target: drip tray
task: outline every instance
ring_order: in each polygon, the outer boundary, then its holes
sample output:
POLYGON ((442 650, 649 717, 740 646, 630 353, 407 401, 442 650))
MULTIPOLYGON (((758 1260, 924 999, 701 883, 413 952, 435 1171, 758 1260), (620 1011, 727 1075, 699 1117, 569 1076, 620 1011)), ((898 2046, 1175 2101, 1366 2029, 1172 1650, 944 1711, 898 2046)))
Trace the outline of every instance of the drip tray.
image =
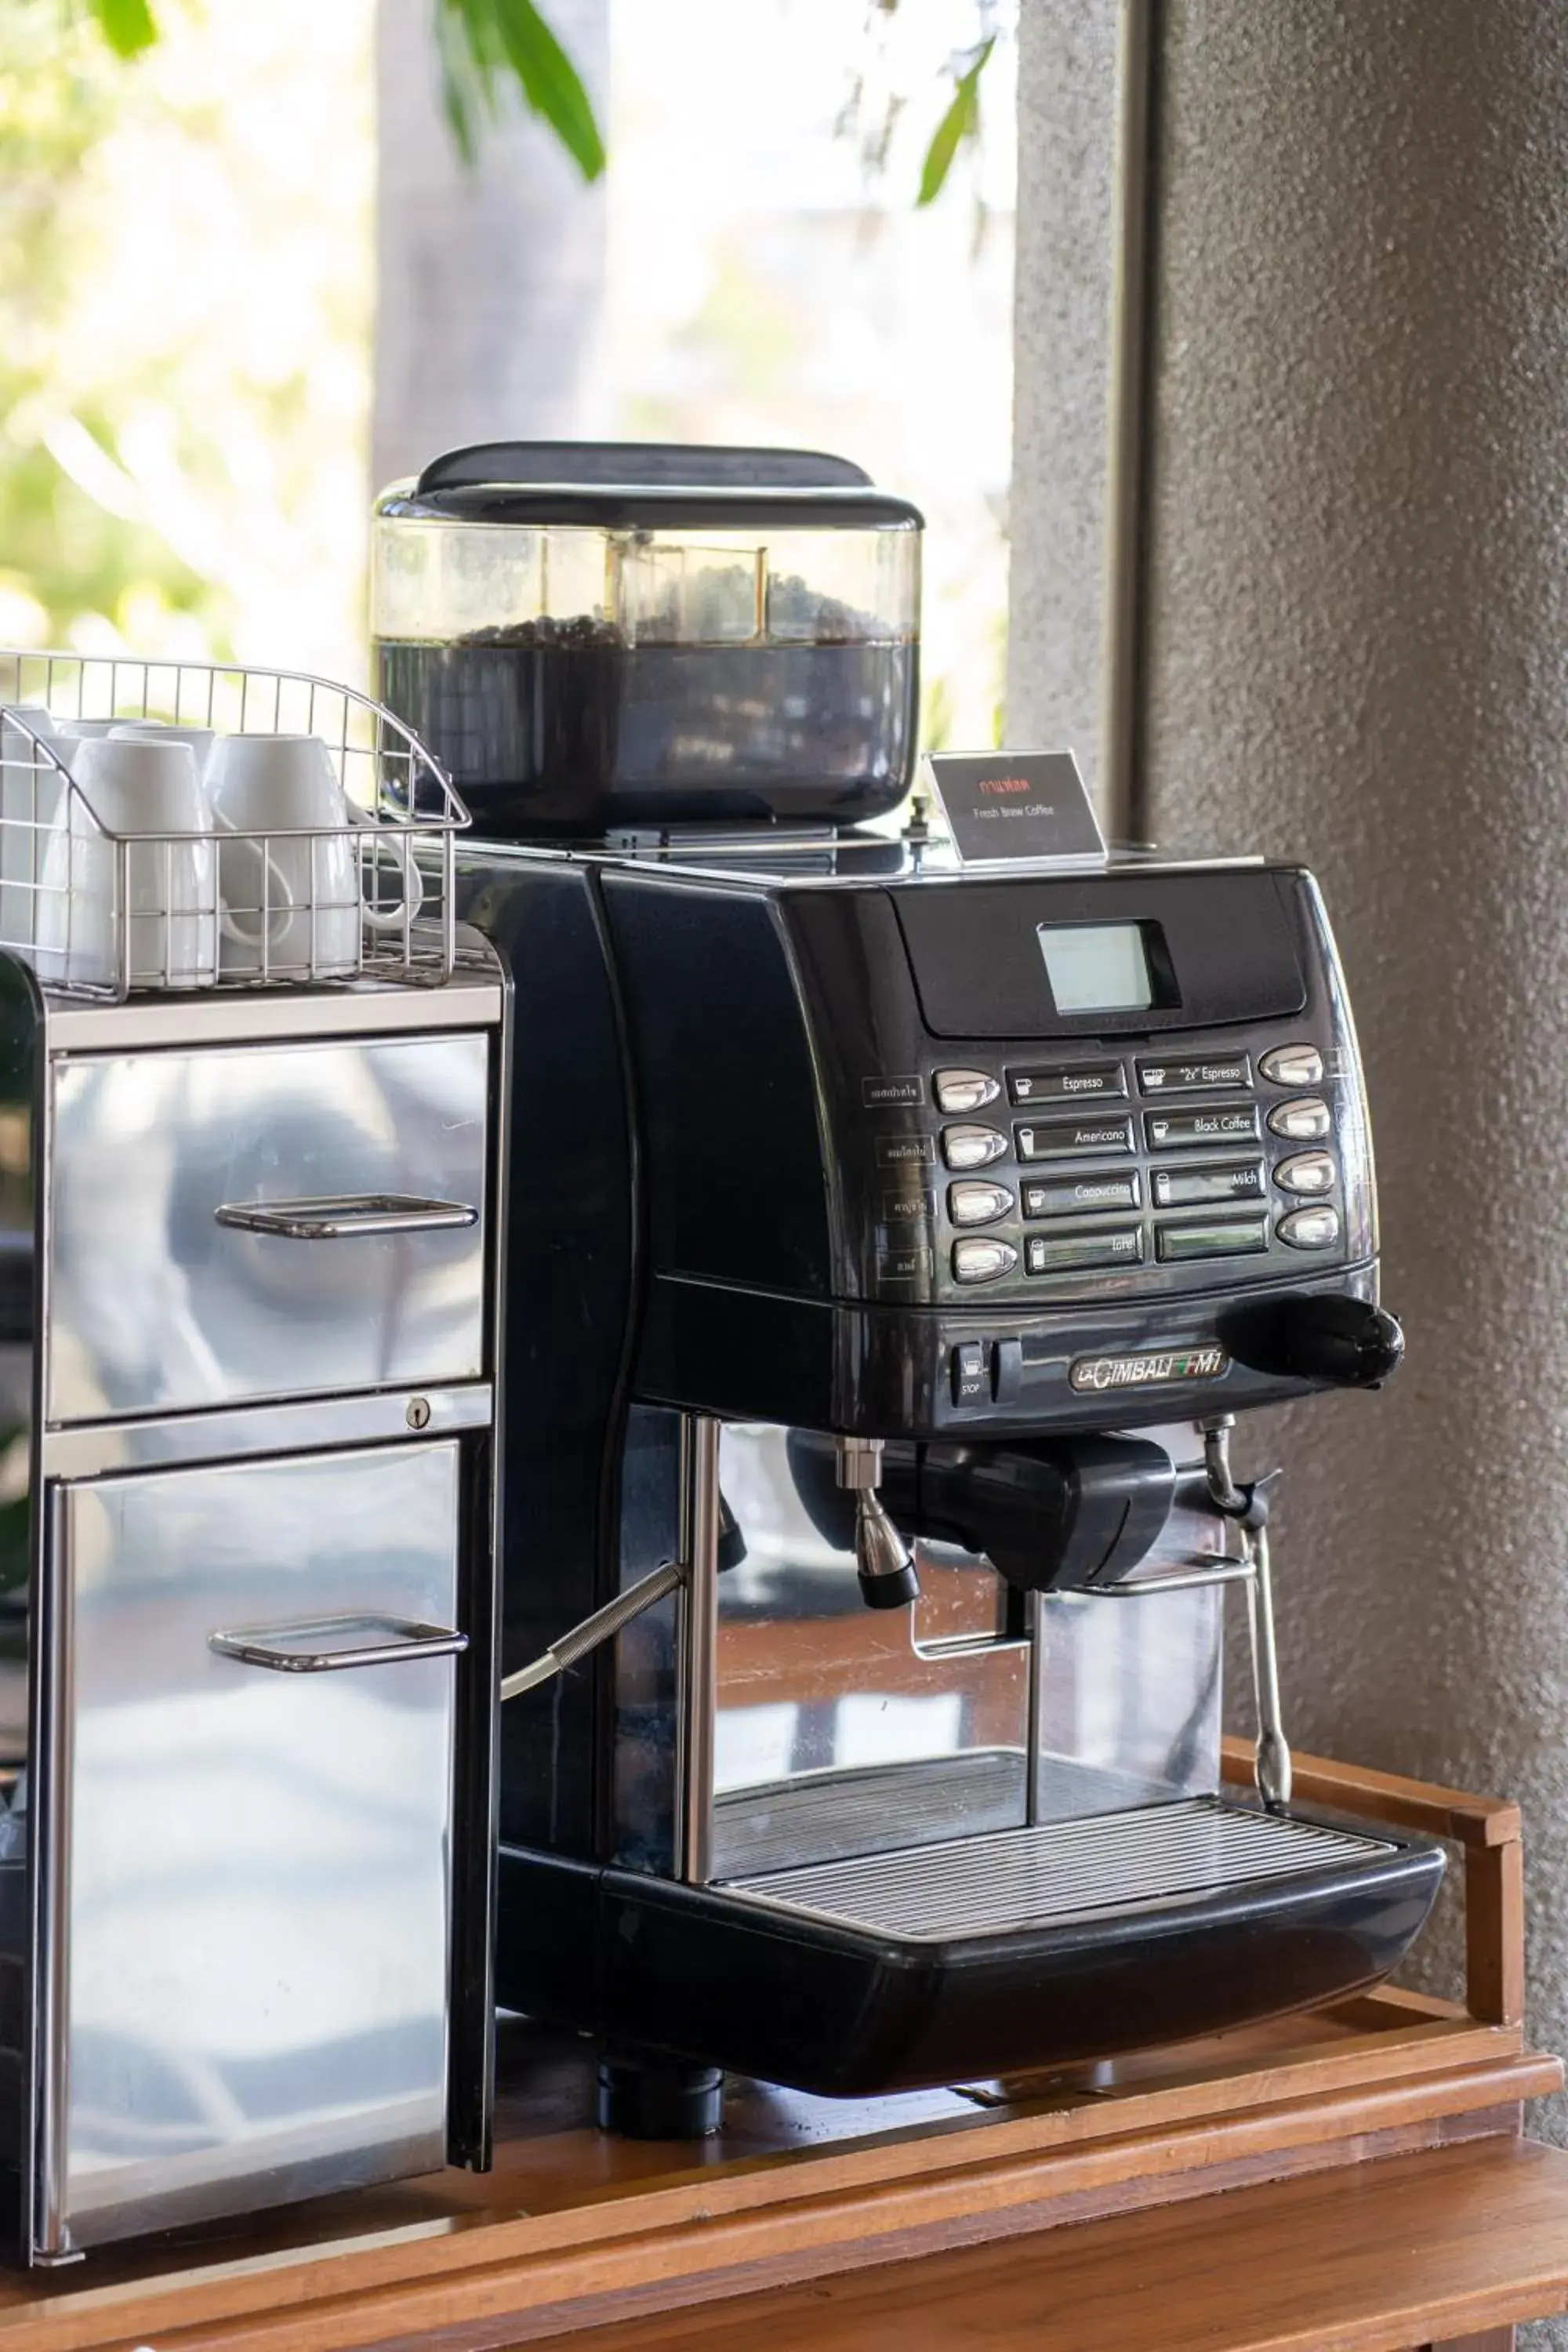
POLYGON ((1205 1797, 983 1835, 724 1881, 724 1891, 770 1907, 915 1942, 942 1942, 1056 1927, 1210 1899, 1216 1894, 1364 1864, 1399 1851, 1392 1843, 1305 1819, 1271 1815, 1251 1805, 1205 1797))

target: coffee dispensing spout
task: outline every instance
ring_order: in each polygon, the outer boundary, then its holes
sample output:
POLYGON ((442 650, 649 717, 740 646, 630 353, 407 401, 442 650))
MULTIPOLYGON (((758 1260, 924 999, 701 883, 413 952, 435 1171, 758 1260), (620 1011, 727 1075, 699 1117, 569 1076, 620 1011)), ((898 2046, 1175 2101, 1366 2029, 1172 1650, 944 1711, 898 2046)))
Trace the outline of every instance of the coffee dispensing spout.
POLYGON ((880 1501, 878 1490, 881 1481, 884 1448, 880 1440, 840 1436, 835 1439, 837 1486, 855 1496, 854 1549, 861 1596, 869 1608, 889 1609, 910 1605, 920 1596, 919 1576, 910 1549, 880 1501))

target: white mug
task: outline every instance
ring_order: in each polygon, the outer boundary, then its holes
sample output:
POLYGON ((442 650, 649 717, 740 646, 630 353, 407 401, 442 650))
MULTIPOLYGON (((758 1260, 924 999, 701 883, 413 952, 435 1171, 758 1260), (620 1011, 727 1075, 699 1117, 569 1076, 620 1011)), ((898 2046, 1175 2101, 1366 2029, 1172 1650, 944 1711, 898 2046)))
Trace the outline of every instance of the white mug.
POLYGON ((0 710, 0 945, 29 950, 37 939, 36 907, 48 839, 63 788, 62 768, 68 760, 68 747, 59 744, 51 713, 44 705, 20 704, 0 710), (61 764, 50 765, 50 753, 61 764))
MULTIPOLYGON (((220 900, 212 814, 189 743, 133 735, 86 737, 74 746, 70 772, 77 790, 57 811, 45 856, 37 929, 39 976, 66 984, 110 987, 125 976, 132 986, 184 989, 211 985, 216 976, 219 935, 258 948, 259 935, 244 929, 220 900), (119 939, 117 875, 123 869, 128 946, 119 939), (132 836, 126 845, 108 835, 132 836)), ((272 901, 274 923, 289 920, 293 899, 279 874, 272 901)), ((255 845, 242 845, 253 861, 262 856, 255 845)))
POLYGON ((146 740, 184 742, 192 750, 199 777, 205 777, 217 730, 211 728, 193 727, 147 719, 116 722, 110 730, 112 740, 146 740))
MULTIPOLYGON (((313 735, 235 734, 217 738, 208 768, 208 787, 218 824, 243 835, 266 835, 268 858, 290 885, 292 915, 279 933, 269 933, 265 969, 278 977, 323 979, 351 976, 360 969, 363 929, 400 929, 418 913, 424 888, 408 845, 395 827, 383 827, 347 800, 326 741, 313 735), (389 907, 364 895, 363 858, 350 832, 354 827, 365 828, 365 847, 393 859, 400 876, 399 901, 389 907)), ((225 971, 257 971, 263 965, 260 947, 226 940, 222 951, 225 971)), ((230 885, 230 863, 240 845, 230 842, 222 847, 225 894, 237 907, 243 902, 230 885)))

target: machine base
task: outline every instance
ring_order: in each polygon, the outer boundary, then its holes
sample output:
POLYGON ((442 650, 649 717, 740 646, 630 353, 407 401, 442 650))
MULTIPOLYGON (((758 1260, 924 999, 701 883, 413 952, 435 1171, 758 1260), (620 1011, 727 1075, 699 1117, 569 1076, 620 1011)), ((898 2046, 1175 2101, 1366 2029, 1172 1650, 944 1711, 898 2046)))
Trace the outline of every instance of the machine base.
POLYGON ((1427 1918, 1444 1871, 1442 1848, 1428 1841, 1302 1811, 1273 1815, 1232 1799, 1205 1799, 716 1885, 692 1885, 515 1848, 501 1848, 498 1979, 503 2005, 599 2035, 606 2043, 832 2095, 876 2095, 1057 2065, 1193 2036, 1327 2002, 1373 1984, 1396 1966, 1427 1918))
POLYGON ((628 2138, 654 2141, 710 2137, 721 2129, 723 2111, 723 2073, 718 2066, 693 2066, 607 2051, 601 2055, 597 2065, 596 2114, 600 2128, 628 2138))

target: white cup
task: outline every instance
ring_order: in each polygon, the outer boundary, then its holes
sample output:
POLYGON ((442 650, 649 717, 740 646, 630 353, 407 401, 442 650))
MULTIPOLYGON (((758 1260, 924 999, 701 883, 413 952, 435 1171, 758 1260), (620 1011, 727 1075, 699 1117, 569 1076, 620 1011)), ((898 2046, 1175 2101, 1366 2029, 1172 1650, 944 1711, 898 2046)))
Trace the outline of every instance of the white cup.
MULTIPOLYGON (((218 824, 242 835, 267 836, 268 857, 290 887, 292 913, 280 930, 269 932, 265 969, 273 976, 314 979, 351 976, 360 969, 363 929, 400 929, 417 914, 424 895, 421 880, 408 845, 395 827, 380 825, 347 800, 326 741, 310 735, 237 734, 219 737, 213 748, 206 781, 218 824), (381 898, 382 858, 391 860, 399 874, 399 899, 389 907, 381 898), (371 901, 365 901, 365 851, 374 852, 376 882, 371 901), (355 826, 365 830, 363 848, 350 837, 355 826)), ((258 971, 263 966, 260 945, 226 939, 222 952, 224 971, 258 971)), ((222 849, 224 893, 237 908, 245 903, 230 880, 231 864, 242 845, 226 842, 222 849)))
POLYGON ((144 719, 114 723, 110 730, 111 740, 145 740, 183 742, 191 750, 195 761, 198 776, 205 778, 216 736, 215 729, 193 727, 144 719))
MULTIPOLYGON (((124 975, 132 986, 186 989, 211 985, 216 976, 219 934, 259 950, 259 930, 245 929, 220 901, 213 816, 189 743, 135 734, 89 737, 75 744, 70 766, 76 791, 57 811, 45 858, 37 921, 37 965, 41 977, 68 985, 113 986, 124 975), (117 876, 123 870, 128 950, 125 964, 119 935, 117 876)), ((290 919, 293 898, 279 874, 270 899, 274 927, 290 919)), ((255 845, 242 845, 252 864, 262 857, 255 845)))
POLYGON ((52 715, 43 704, 20 704, 0 710, 0 945, 29 950, 37 940, 36 904, 48 838, 64 786, 59 766, 50 765, 49 752, 64 766, 69 757, 66 746, 59 745, 52 715))

